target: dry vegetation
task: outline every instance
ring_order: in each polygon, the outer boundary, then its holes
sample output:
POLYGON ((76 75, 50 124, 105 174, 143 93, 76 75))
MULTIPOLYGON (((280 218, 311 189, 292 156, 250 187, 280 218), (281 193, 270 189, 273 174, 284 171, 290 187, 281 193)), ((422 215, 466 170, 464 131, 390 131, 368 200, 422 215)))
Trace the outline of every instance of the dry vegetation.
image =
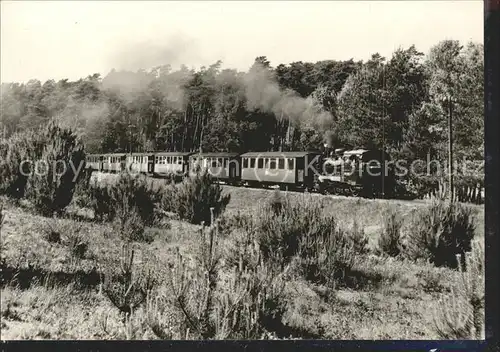
POLYGON ((63 217, 44 217, 35 213, 26 203, 2 198, 4 220, 1 229, 1 294, 2 338, 7 339, 267 339, 309 338, 344 339, 422 339, 483 337, 484 274, 482 208, 454 205, 459 211, 440 202, 426 204, 326 197, 229 187, 207 191, 204 184, 167 186, 158 180, 154 191, 143 182, 122 179, 107 186, 108 202, 114 209, 114 219, 94 219, 94 210, 103 208, 88 201, 89 210, 76 205, 76 198, 63 217), (456 249, 447 238, 469 238, 468 228, 474 232, 472 252, 453 269, 430 260, 427 255, 434 247, 456 249), (193 191, 212 198, 211 203, 220 205, 210 226, 193 224, 206 215, 181 217, 172 199, 186 210, 207 212, 194 204, 193 191), (154 218, 144 218, 135 206, 136 189, 154 200, 154 218), (415 237, 425 233, 436 240, 431 243, 419 241, 422 256, 415 255, 415 237), (164 187, 174 187, 162 194, 170 199, 158 199, 164 187))

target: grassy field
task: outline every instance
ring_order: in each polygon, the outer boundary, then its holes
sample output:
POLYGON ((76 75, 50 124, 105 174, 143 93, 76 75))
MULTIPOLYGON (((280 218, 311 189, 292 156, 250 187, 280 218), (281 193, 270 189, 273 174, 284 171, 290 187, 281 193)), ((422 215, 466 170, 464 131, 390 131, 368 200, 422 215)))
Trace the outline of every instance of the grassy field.
MULTIPOLYGON (((49 219, 33 214, 20 204, 6 203, 5 218, 1 232, 1 246, 4 268, 1 295, 1 339, 142 339, 157 338, 145 322, 148 314, 143 308, 138 308, 133 319, 126 324, 122 322, 119 312, 102 291, 99 278, 101 270, 118 267, 122 241, 110 225, 72 219, 49 219), (75 255, 75 230, 89 241, 82 255, 75 255), (47 235, 56 227, 61 234, 61 241, 49 241, 47 235)), ((324 211, 334 215, 343 226, 349 227, 356 221, 369 237, 369 251, 356 265, 357 276, 332 290, 297 277, 287 282, 285 288, 286 309, 282 321, 290 330, 290 338, 359 339, 439 339, 434 327, 434 311, 440 308, 440 301, 450 296, 450 288, 457 278, 457 272, 450 269, 383 256, 376 252, 385 212, 392 207, 406 219, 418 207, 426 205, 421 202, 397 202, 336 197, 322 198, 327 200, 324 211)), ((151 239, 150 243, 134 243, 136 264, 154 268, 157 275, 167 274, 176 256, 176 249, 189 257, 201 227, 174 219, 170 219, 156 227, 145 229, 151 239)), ((230 214, 255 212, 259 204, 268 200, 274 191, 249 189, 224 186, 224 192, 232 196, 226 212, 230 214)), ((475 206, 477 213, 476 237, 484 237, 484 209, 475 206)), ((301 194, 288 193, 287 197, 301 199, 301 194)), ((160 281, 160 289, 166 289, 169 284, 160 281)), ((411 228, 405 227, 404 231, 411 233, 411 228)))

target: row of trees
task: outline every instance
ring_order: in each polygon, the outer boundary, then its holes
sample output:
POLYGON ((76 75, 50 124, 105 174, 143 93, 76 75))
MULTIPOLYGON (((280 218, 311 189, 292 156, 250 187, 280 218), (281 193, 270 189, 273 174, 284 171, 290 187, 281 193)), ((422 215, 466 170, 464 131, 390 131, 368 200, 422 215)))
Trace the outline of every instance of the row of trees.
POLYGON ((448 99, 453 101, 453 132, 455 136, 456 158, 483 159, 483 49, 481 44, 446 40, 436 44, 426 56, 414 47, 396 50, 389 60, 375 53, 367 62, 325 60, 314 63, 299 62, 273 67, 266 57, 258 57, 247 73, 221 68, 221 62, 196 70, 183 67, 176 71, 166 65, 136 72, 112 71, 102 79, 98 73, 73 82, 66 80, 41 82, 33 79, 25 84, 11 83, 2 85, 1 129, 8 136, 16 131, 35 128, 55 117, 63 125, 77 131, 84 141, 87 152, 119 152, 156 150, 190 151, 201 149, 215 151, 250 151, 318 149, 326 142, 334 146, 351 147, 384 147, 392 154, 410 159, 430 156, 445 160, 446 155, 448 99))

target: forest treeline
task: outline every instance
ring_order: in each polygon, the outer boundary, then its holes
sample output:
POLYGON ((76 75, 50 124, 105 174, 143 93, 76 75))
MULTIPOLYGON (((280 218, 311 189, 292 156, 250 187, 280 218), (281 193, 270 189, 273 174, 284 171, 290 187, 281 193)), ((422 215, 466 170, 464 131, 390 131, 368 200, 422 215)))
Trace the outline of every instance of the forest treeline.
POLYGON ((221 62, 194 70, 184 66, 174 71, 168 64, 135 72, 113 70, 104 77, 94 74, 76 81, 32 80, 26 83, 2 83, 0 130, 5 138, 18 131, 33 130, 55 118, 63 127, 70 127, 81 136, 87 153, 164 150, 175 151, 222 151, 319 150, 325 142, 334 147, 383 147, 394 157, 403 157, 407 160, 430 158, 446 160, 448 135, 447 118, 452 108, 455 157, 459 159, 483 160, 483 81, 484 61, 482 44, 445 40, 432 47, 428 53, 419 52, 415 46, 397 49, 389 59, 374 53, 367 62, 350 60, 342 61, 326 60, 313 63, 301 61, 273 66, 265 56, 257 57, 247 72, 221 68, 221 62))

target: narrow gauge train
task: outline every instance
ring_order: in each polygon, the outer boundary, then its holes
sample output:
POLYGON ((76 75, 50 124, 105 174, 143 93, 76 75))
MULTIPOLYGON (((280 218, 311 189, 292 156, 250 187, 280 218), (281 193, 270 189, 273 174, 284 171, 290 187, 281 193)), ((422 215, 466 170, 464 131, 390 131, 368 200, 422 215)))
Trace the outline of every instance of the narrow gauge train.
POLYGON ((360 149, 347 151, 336 150, 336 157, 329 157, 319 152, 298 151, 294 152, 249 152, 241 154, 220 152, 214 153, 163 152, 141 153, 95 154, 87 155, 87 167, 100 172, 118 172, 126 170, 155 177, 174 175, 178 181, 200 169, 206 169, 217 181, 236 186, 264 187, 278 186, 282 189, 316 191, 322 193, 368 196, 367 197, 388 195, 392 186, 391 177, 385 173, 383 163, 389 161, 388 154, 375 150, 360 149))

